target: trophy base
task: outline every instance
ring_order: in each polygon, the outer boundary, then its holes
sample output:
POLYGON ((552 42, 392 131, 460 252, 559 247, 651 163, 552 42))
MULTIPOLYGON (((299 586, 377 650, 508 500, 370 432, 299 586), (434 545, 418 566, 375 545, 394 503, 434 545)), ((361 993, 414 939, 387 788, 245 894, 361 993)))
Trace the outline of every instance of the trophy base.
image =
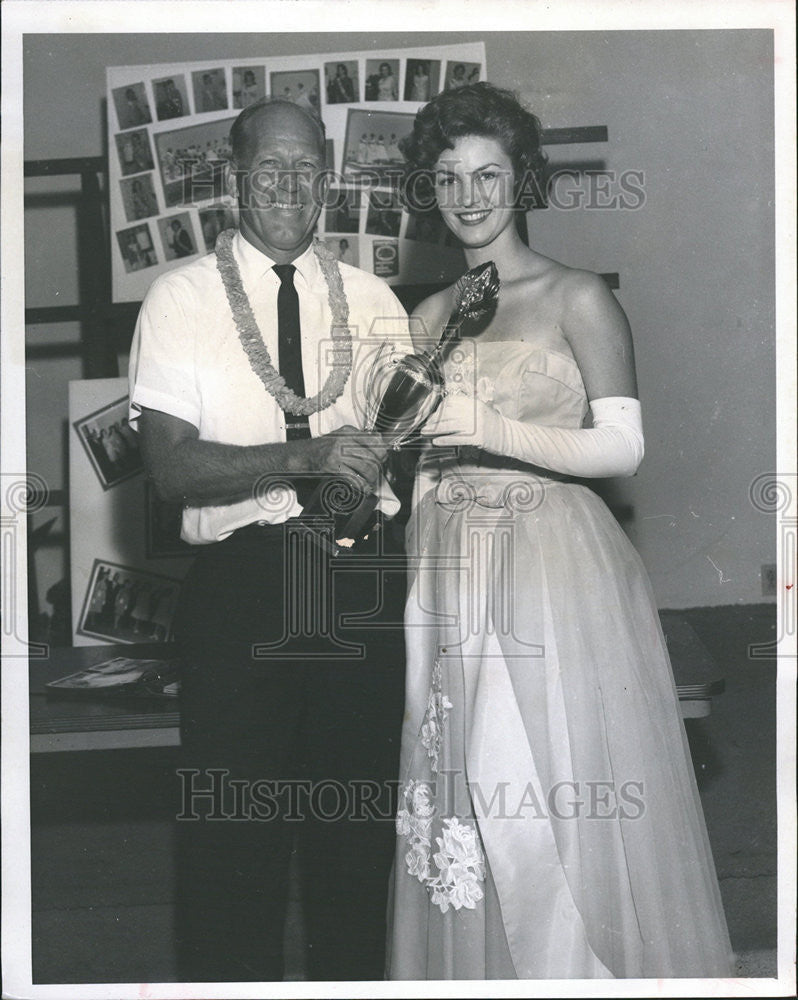
POLYGON ((373 552, 375 536, 381 529, 382 515, 377 509, 378 497, 374 494, 363 494, 355 508, 344 513, 336 513, 320 510, 320 506, 315 497, 311 498, 303 513, 296 521, 313 531, 320 547, 335 557, 349 553, 373 552))

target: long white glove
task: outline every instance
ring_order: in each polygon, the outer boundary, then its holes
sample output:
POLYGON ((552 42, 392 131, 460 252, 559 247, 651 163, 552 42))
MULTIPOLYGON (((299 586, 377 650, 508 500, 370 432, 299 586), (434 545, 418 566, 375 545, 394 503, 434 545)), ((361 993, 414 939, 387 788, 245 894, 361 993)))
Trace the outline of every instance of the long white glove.
POLYGON ((431 439, 434 446, 471 445, 501 456, 509 457, 560 473, 581 477, 631 476, 635 474, 644 454, 644 441, 639 400, 629 397, 605 397, 592 400, 593 427, 576 429, 542 426, 509 419, 477 398, 460 395, 447 396, 438 410, 422 429, 422 434, 431 439))

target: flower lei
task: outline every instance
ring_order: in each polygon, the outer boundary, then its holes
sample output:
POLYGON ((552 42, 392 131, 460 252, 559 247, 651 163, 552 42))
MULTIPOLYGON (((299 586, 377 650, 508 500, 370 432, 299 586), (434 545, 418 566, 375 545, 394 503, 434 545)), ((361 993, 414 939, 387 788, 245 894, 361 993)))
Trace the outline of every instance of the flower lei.
POLYGON ((332 369, 321 391, 313 397, 300 397, 290 389, 273 365, 242 283, 239 269, 232 252, 232 242, 237 230, 229 228, 220 234, 216 242, 216 262, 225 290, 239 337, 252 369, 283 410, 295 415, 308 415, 329 407, 342 394, 352 370, 352 352, 351 335, 348 324, 349 308, 336 258, 326 245, 315 239, 312 245, 328 287, 328 300, 332 314, 331 335, 334 342, 332 369))

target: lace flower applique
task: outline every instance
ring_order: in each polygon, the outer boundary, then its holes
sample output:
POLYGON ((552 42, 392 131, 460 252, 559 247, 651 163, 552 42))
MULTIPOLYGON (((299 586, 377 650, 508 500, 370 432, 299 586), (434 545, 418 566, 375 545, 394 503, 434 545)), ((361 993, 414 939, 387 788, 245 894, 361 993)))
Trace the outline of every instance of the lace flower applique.
POLYGON ((436 659, 433 668, 428 703, 421 729, 421 741, 430 759, 432 772, 437 773, 439 766, 439 759, 443 736, 444 725, 449 711, 453 706, 451 702, 442 691, 442 677, 440 661, 436 659))
POLYGON ((434 838, 439 850, 432 855, 432 825, 436 810, 431 800, 432 790, 428 783, 412 780, 403 788, 405 807, 398 812, 396 824, 398 834, 407 838, 410 849, 404 856, 409 873, 426 886, 432 901, 445 914, 451 906, 454 910, 475 908, 484 895, 481 885, 485 878, 485 860, 476 829, 456 817, 443 818, 442 836, 434 838))

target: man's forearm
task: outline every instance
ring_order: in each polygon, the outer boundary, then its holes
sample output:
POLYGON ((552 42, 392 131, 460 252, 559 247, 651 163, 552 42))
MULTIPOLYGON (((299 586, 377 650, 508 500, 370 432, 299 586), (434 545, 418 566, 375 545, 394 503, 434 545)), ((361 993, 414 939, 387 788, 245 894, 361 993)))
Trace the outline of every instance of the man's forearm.
POLYGON ((244 500, 267 488, 270 480, 311 474, 314 470, 315 446, 312 440, 248 446, 229 445, 198 439, 189 439, 178 442, 163 459, 147 462, 159 495, 164 499, 186 503, 193 506, 224 505, 244 500))

